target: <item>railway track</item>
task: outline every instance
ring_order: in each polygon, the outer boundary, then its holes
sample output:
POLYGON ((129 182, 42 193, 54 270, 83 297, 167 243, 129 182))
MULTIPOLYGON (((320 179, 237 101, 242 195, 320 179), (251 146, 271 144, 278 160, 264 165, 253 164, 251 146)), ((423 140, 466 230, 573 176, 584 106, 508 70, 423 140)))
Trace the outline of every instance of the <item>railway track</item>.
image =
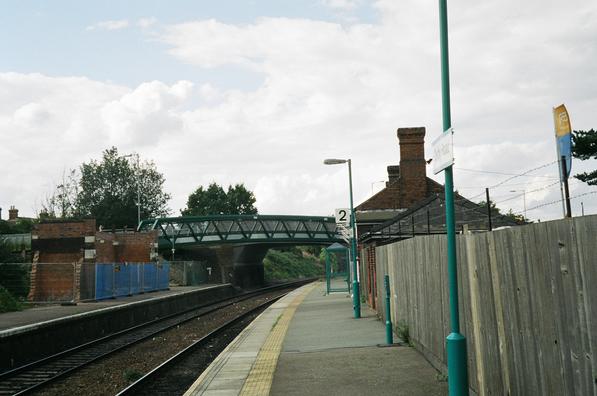
POLYGON ((187 311, 152 321, 90 342, 0 374, 0 395, 21 395, 40 389, 48 384, 100 359, 186 322, 209 314, 239 302, 281 289, 296 287, 307 282, 300 281, 267 287, 196 307, 187 311))
POLYGON ((167 360, 117 394, 117 396, 134 395, 182 395, 193 383, 201 372, 214 357, 206 360, 206 356, 215 347, 215 355, 227 345, 249 323, 268 306, 284 296, 280 296, 264 303, 232 319, 190 345, 167 360))

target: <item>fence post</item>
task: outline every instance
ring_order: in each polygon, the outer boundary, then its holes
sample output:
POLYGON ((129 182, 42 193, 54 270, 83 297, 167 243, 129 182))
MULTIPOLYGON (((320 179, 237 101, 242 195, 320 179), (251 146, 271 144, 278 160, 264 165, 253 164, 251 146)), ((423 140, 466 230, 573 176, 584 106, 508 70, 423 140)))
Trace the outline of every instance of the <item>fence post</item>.
POLYGON ((116 282, 115 277, 115 263, 112 263, 112 298, 115 298, 115 286, 116 282))
POLYGON ((386 274, 384 277, 384 282, 386 298, 385 299, 385 304, 386 322, 385 320, 386 328, 386 343, 389 345, 393 344, 393 335, 391 317, 390 297, 391 293, 390 292, 389 275, 386 274))

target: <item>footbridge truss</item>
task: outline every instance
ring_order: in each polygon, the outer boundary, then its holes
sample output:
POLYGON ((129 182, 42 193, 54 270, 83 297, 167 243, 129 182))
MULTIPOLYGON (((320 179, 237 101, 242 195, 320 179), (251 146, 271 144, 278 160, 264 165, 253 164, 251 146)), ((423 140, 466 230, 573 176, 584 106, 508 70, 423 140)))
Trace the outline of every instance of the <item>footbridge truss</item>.
POLYGON ((276 215, 215 215, 213 216, 161 218, 143 220, 138 227, 138 231, 158 230, 159 236, 158 243, 160 249, 172 248, 197 245, 210 245, 233 244, 237 245, 265 243, 270 244, 331 244, 343 241, 333 217, 294 216, 276 215))

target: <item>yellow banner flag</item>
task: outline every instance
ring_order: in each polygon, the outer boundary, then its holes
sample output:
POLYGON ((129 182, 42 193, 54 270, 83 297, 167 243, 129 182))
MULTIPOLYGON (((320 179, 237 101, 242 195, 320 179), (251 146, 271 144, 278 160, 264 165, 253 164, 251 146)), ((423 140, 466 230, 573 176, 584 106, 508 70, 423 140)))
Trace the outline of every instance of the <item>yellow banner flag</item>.
POLYGON ((569 117, 566 108, 564 104, 554 108, 553 112, 555 129, 556 136, 559 137, 565 136, 571 133, 571 126, 569 117))

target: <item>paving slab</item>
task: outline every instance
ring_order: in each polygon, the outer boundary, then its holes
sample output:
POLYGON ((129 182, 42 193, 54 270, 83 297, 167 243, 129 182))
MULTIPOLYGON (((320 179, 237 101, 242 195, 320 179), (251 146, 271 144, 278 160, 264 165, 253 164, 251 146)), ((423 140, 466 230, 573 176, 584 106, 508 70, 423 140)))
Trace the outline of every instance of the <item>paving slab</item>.
POLYGON ((271 395, 381 395, 448 395, 447 382, 415 349, 405 346, 384 346, 385 338, 385 325, 377 318, 376 313, 366 306, 362 306, 362 317, 358 319, 353 318, 352 300, 347 293, 325 294, 325 284, 320 284, 310 292, 296 311, 288 329, 277 364, 270 391, 271 395))

